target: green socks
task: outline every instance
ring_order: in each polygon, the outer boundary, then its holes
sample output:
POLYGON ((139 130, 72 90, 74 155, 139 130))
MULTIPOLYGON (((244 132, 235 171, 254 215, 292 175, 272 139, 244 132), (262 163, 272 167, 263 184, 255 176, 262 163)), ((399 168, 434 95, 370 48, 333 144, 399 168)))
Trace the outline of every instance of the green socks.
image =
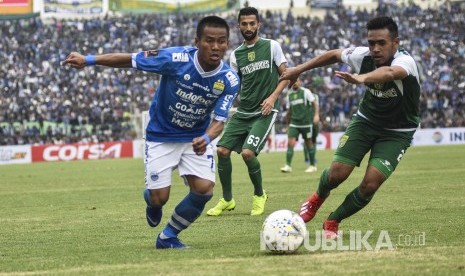
POLYGON ((320 177, 319 184, 317 191, 317 193, 320 197, 324 198, 328 197, 332 188, 329 186, 329 182, 328 175, 329 170, 327 167, 322 173, 320 177))
POLYGON ((261 169, 260 164, 257 157, 254 157, 250 159, 245 161, 245 163, 248 168, 248 173, 254 187, 254 195, 261 196, 263 195, 262 180, 261 169))
POLYGON ((347 195, 344 201, 328 218, 330 220, 335 220, 339 222, 344 219, 351 216, 357 212, 362 209, 371 201, 372 197, 366 199, 362 197, 358 186, 351 192, 347 195))
POLYGON ((231 158, 229 157, 219 157, 218 155, 218 173, 222 187, 223 193, 223 198, 227 201, 231 201, 232 199, 232 169, 231 158))
POLYGON ((294 151, 293 147, 289 147, 287 148, 286 159, 286 164, 290 166, 291 166, 293 156, 294 152, 294 151))
POLYGON ((313 145, 308 151, 308 155, 310 163, 310 165, 314 166, 315 164, 316 147, 316 145, 313 145))

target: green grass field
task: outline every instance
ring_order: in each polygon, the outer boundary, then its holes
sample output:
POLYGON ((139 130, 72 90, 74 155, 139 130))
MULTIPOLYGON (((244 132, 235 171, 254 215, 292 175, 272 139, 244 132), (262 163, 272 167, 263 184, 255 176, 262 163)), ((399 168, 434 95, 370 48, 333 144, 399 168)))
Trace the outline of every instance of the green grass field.
MULTIPOLYGON (((145 203, 142 198, 144 169, 142 160, 109 160, 0 166, 0 275, 258 275, 325 275, 346 274, 369 275, 465 275, 465 146, 417 147, 410 148, 394 174, 382 187, 370 204, 363 210, 342 222, 339 230, 381 231, 386 230, 396 247, 392 250, 383 249, 378 251, 309 251, 302 247, 295 254, 278 255, 260 251, 259 232, 265 216, 250 217, 252 189, 245 166, 238 155, 233 156, 233 191, 237 205, 236 210, 214 218, 203 215, 179 237, 192 248, 185 250, 155 250, 154 240, 162 227, 149 228, 145 220, 145 203), (424 233, 425 243, 405 245, 405 237, 416 237, 424 233)), ((302 152, 295 152, 292 174, 283 174, 278 170, 284 163, 285 153, 260 154, 264 184, 269 196, 265 215, 279 209, 297 210, 302 202, 316 187, 321 170, 330 164, 332 151, 321 151, 317 153, 319 173, 306 175, 302 152)), ((366 166, 364 162, 346 182, 333 192, 312 222, 306 224, 310 234, 320 229, 325 218, 360 181, 366 166)), ((188 191, 175 170, 171 198, 164 210, 163 225, 167 222, 174 207, 188 191)), ((221 196, 221 189, 218 182, 214 197, 205 208, 211 208, 221 196)))

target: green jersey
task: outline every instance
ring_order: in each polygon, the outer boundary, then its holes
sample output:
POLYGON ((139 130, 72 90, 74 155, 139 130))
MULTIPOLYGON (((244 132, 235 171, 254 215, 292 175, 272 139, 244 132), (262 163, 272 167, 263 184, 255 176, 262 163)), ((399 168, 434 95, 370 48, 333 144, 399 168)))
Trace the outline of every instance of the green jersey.
POLYGON ((308 88, 301 87, 297 90, 289 90, 288 95, 288 101, 290 116, 290 126, 298 128, 309 127, 313 124, 314 108, 312 103, 316 100, 314 96, 308 88))
MULTIPOLYGON (((361 117, 383 128, 402 131, 411 131, 416 129, 419 125, 419 113, 420 81, 417 66, 413 58, 404 49, 399 49, 396 53, 390 65, 402 67, 408 74, 406 78, 383 83, 376 83, 366 84, 366 89, 363 97, 361 101, 356 115, 361 117)), ((368 47, 359 47, 344 50, 341 57, 343 62, 349 64, 359 75, 373 71, 377 68, 372 58, 368 47)))
MULTIPOLYGON (((261 114, 261 105, 264 100, 272 94, 278 84, 279 74, 278 68, 281 64, 286 62, 286 60, 279 43, 273 40, 260 38, 254 45, 248 45, 244 43, 231 53, 230 62, 231 68, 237 72, 241 80, 241 89, 239 97, 240 102, 236 113, 241 116, 246 117, 256 116, 261 114)), ((278 100, 275 104, 276 113, 278 106, 278 100)))

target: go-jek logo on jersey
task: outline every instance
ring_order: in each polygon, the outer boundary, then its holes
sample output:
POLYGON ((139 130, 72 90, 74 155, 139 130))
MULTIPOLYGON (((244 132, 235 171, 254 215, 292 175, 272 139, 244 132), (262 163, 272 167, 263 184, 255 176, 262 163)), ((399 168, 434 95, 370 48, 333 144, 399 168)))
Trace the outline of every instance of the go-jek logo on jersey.
POLYGON ((172 53, 172 61, 175 62, 188 62, 189 60, 189 58, 188 53, 172 53))

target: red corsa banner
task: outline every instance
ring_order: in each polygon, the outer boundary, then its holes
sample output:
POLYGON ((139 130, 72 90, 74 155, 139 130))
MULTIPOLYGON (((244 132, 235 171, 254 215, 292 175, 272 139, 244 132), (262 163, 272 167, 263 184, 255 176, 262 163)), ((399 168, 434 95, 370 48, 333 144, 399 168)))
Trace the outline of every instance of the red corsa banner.
POLYGON ((107 142, 95 144, 75 144, 53 145, 48 145, 32 146, 32 162, 57 161, 86 160, 94 159, 123 158, 133 158, 133 145, 132 141, 126 141, 124 142, 107 142))

